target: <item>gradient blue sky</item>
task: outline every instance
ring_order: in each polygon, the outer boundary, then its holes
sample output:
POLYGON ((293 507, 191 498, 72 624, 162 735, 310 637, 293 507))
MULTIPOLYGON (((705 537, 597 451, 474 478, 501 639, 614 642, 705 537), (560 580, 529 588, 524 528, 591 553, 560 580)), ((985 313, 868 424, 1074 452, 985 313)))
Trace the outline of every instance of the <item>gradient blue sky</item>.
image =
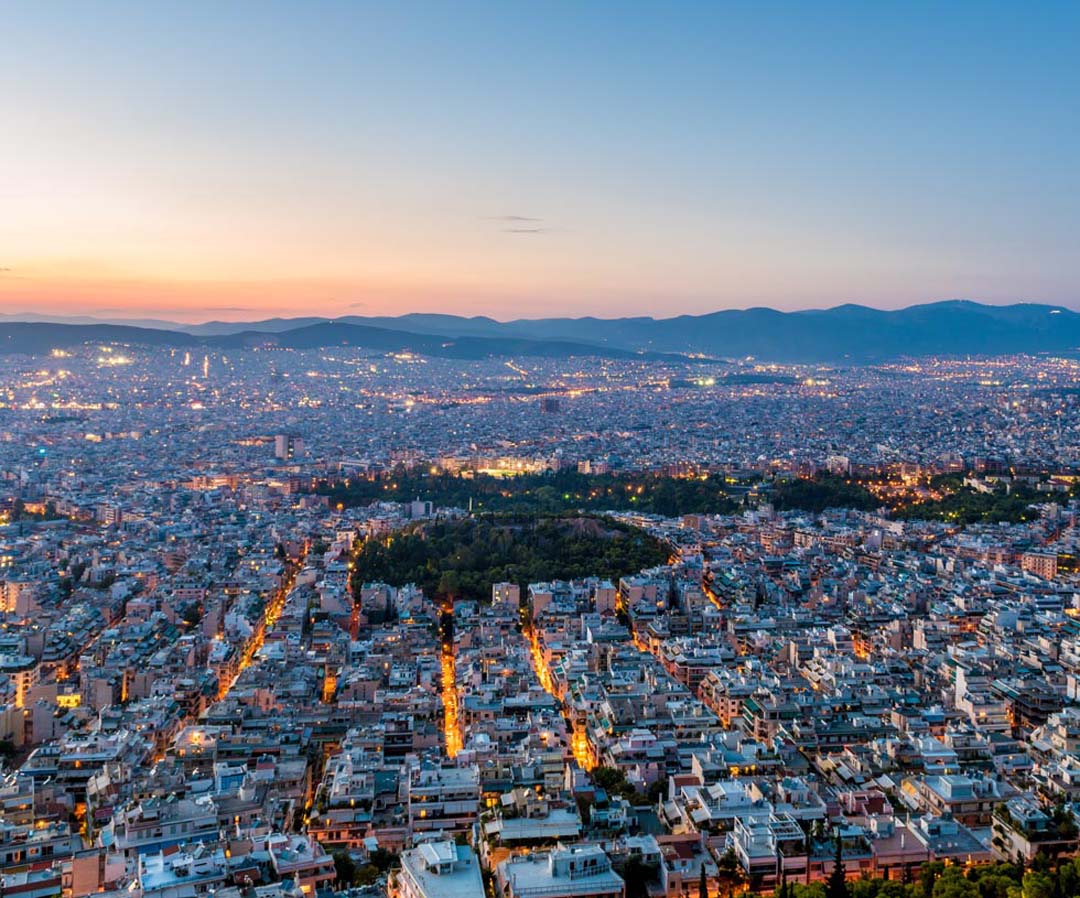
POLYGON ((956 297, 995 302, 1029 300, 1080 307, 1080 4, 700 3, 24 3, 0 6, 0 310, 203 319, 289 314, 484 313, 503 318, 549 314, 667 314, 759 305, 794 308, 856 302, 888 307, 956 297))

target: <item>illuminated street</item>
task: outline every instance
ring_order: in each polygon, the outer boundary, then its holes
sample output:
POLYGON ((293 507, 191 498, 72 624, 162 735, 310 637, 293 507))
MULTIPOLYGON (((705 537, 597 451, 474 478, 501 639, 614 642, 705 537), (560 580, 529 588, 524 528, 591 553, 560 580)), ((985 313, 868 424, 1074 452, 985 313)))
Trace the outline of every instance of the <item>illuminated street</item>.
POLYGON ((446 753, 450 758, 454 758, 462 748, 462 737, 458 711, 458 693, 456 683, 455 656, 452 644, 444 642, 441 649, 441 693, 443 712, 443 722, 446 753))

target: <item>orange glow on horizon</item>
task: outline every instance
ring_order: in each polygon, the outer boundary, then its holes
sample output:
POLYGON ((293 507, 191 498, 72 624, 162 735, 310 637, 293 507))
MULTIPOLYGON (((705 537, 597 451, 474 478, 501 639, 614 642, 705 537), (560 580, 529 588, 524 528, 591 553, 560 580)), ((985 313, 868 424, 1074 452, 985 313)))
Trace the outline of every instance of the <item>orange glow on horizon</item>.
POLYGON ((307 276, 271 267, 278 250, 270 246, 265 267, 242 261, 202 266, 182 260, 151 260, 136 266, 114 266, 91 261, 0 258, 0 312, 9 315, 46 315, 125 319, 149 318, 188 323, 219 321, 253 321, 273 317, 397 316, 408 313, 484 315, 500 320, 591 315, 608 318, 638 315, 706 314, 719 309, 766 305, 779 309, 802 307, 766 292, 750 278, 731 269, 715 291, 706 295, 683 282, 652 286, 627 281, 625 272, 556 273, 568 257, 559 256, 546 270, 536 267, 546 256, 531 259, 517 270, 506 263, 485 259, 463 267, 440 260, 401 258, 371 271, 313 260, 307 267, 320 273, 307 276), (658 309, 657 293, 662 293, 670 300, 658 309))
POLYGON ((18 275, 15 267, 0 273, 0 310, 8 314, 84 315, 102 318, 162 318, 183 323, 198 323, 210 320, 251 321, 266 317, 376 315, 396 316, 411 311, 448 311, 471 314, 494 307, 495 301, 485 301, 486 291, 480 288, 438 289, 421 281, 401 283, 333 280, 320 278, 265 280, 198 280, 179 278, 75 274, 65 271, 33 270, 18 275))

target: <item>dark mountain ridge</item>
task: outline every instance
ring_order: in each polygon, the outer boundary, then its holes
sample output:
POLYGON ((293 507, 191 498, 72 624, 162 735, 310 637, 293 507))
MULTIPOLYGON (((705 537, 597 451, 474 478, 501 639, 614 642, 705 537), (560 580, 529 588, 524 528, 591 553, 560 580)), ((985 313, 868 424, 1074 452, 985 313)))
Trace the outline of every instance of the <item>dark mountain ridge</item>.
POLYGON ((516 337, 460 337, 413 333, 334 321, 319 321, 313 324, 272 332, 246 330, 220 335, 202 336, 180 331, 112 324, 68 324, 37 322, 0 322, 0 354, 48 355, 53 349, 68 349, 86 344, 123 344, 140 347, 237 349, 271 347, 302 350, 345 346, 369 349, 378 352, 409 352, 430 356, 463 359, 478 359, 511 355, 555 357, 591 356, 614 358, 676 359, 680 356, 649 351, 641 352, 607 346, 595 346, 569 341, 528 339, 516 337))
POLYGON ((298 349, 346 345, 381 351, 406 351, 462 359, 517 355, 561 356, 588 355, 619 358, 691 353, 728 358, 753 357, 764 361, 823 363, 870 363, 905 357, 1062 353, 1080 352, 1080 314, 1065 307, 1023 303, 999 306, 952 300, 886 311, 852 304, 826 309, 783 312, 764 307, 656 319, 648 317, 519 319, 500 323, 492 318, 412 313, 398 317, 278 318, 249 323, 212 322, 168 328, 109 323, 0 322, 0 352, 44 353, 52 348, 96 341, 125 342, 153 346, 199 346, 229 348, 269 344, 298 349))

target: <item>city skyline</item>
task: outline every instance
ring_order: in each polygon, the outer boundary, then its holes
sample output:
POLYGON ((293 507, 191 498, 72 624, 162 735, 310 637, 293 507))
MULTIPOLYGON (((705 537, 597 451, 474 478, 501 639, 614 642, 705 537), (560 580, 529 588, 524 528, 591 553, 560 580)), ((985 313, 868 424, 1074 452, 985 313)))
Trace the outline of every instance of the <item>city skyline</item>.
POLYGON ((1080 22, 1075 8, 1050 4, 1024 12, 1002 4, 869 10, 846 4, 720 10, 693 4, 617 15, 608 7, 376 6, 324 3, 311 12, 283 5, 194 6, 185 13, 136 5, 23 7, 9 14, 0 77, 13 84, 0 160, 5 179, 0 227, 0 311, 198 320, 443 312, 494 318, 698 314, 730 307, 818 308, 853 302, 886 309, 958 297, 990 303, 1041 302, 1077 308, 1080 280, 1071 256, 1078 217, 1077 129, 1065 113, 1079 84, 1071 47, 1080 22))

